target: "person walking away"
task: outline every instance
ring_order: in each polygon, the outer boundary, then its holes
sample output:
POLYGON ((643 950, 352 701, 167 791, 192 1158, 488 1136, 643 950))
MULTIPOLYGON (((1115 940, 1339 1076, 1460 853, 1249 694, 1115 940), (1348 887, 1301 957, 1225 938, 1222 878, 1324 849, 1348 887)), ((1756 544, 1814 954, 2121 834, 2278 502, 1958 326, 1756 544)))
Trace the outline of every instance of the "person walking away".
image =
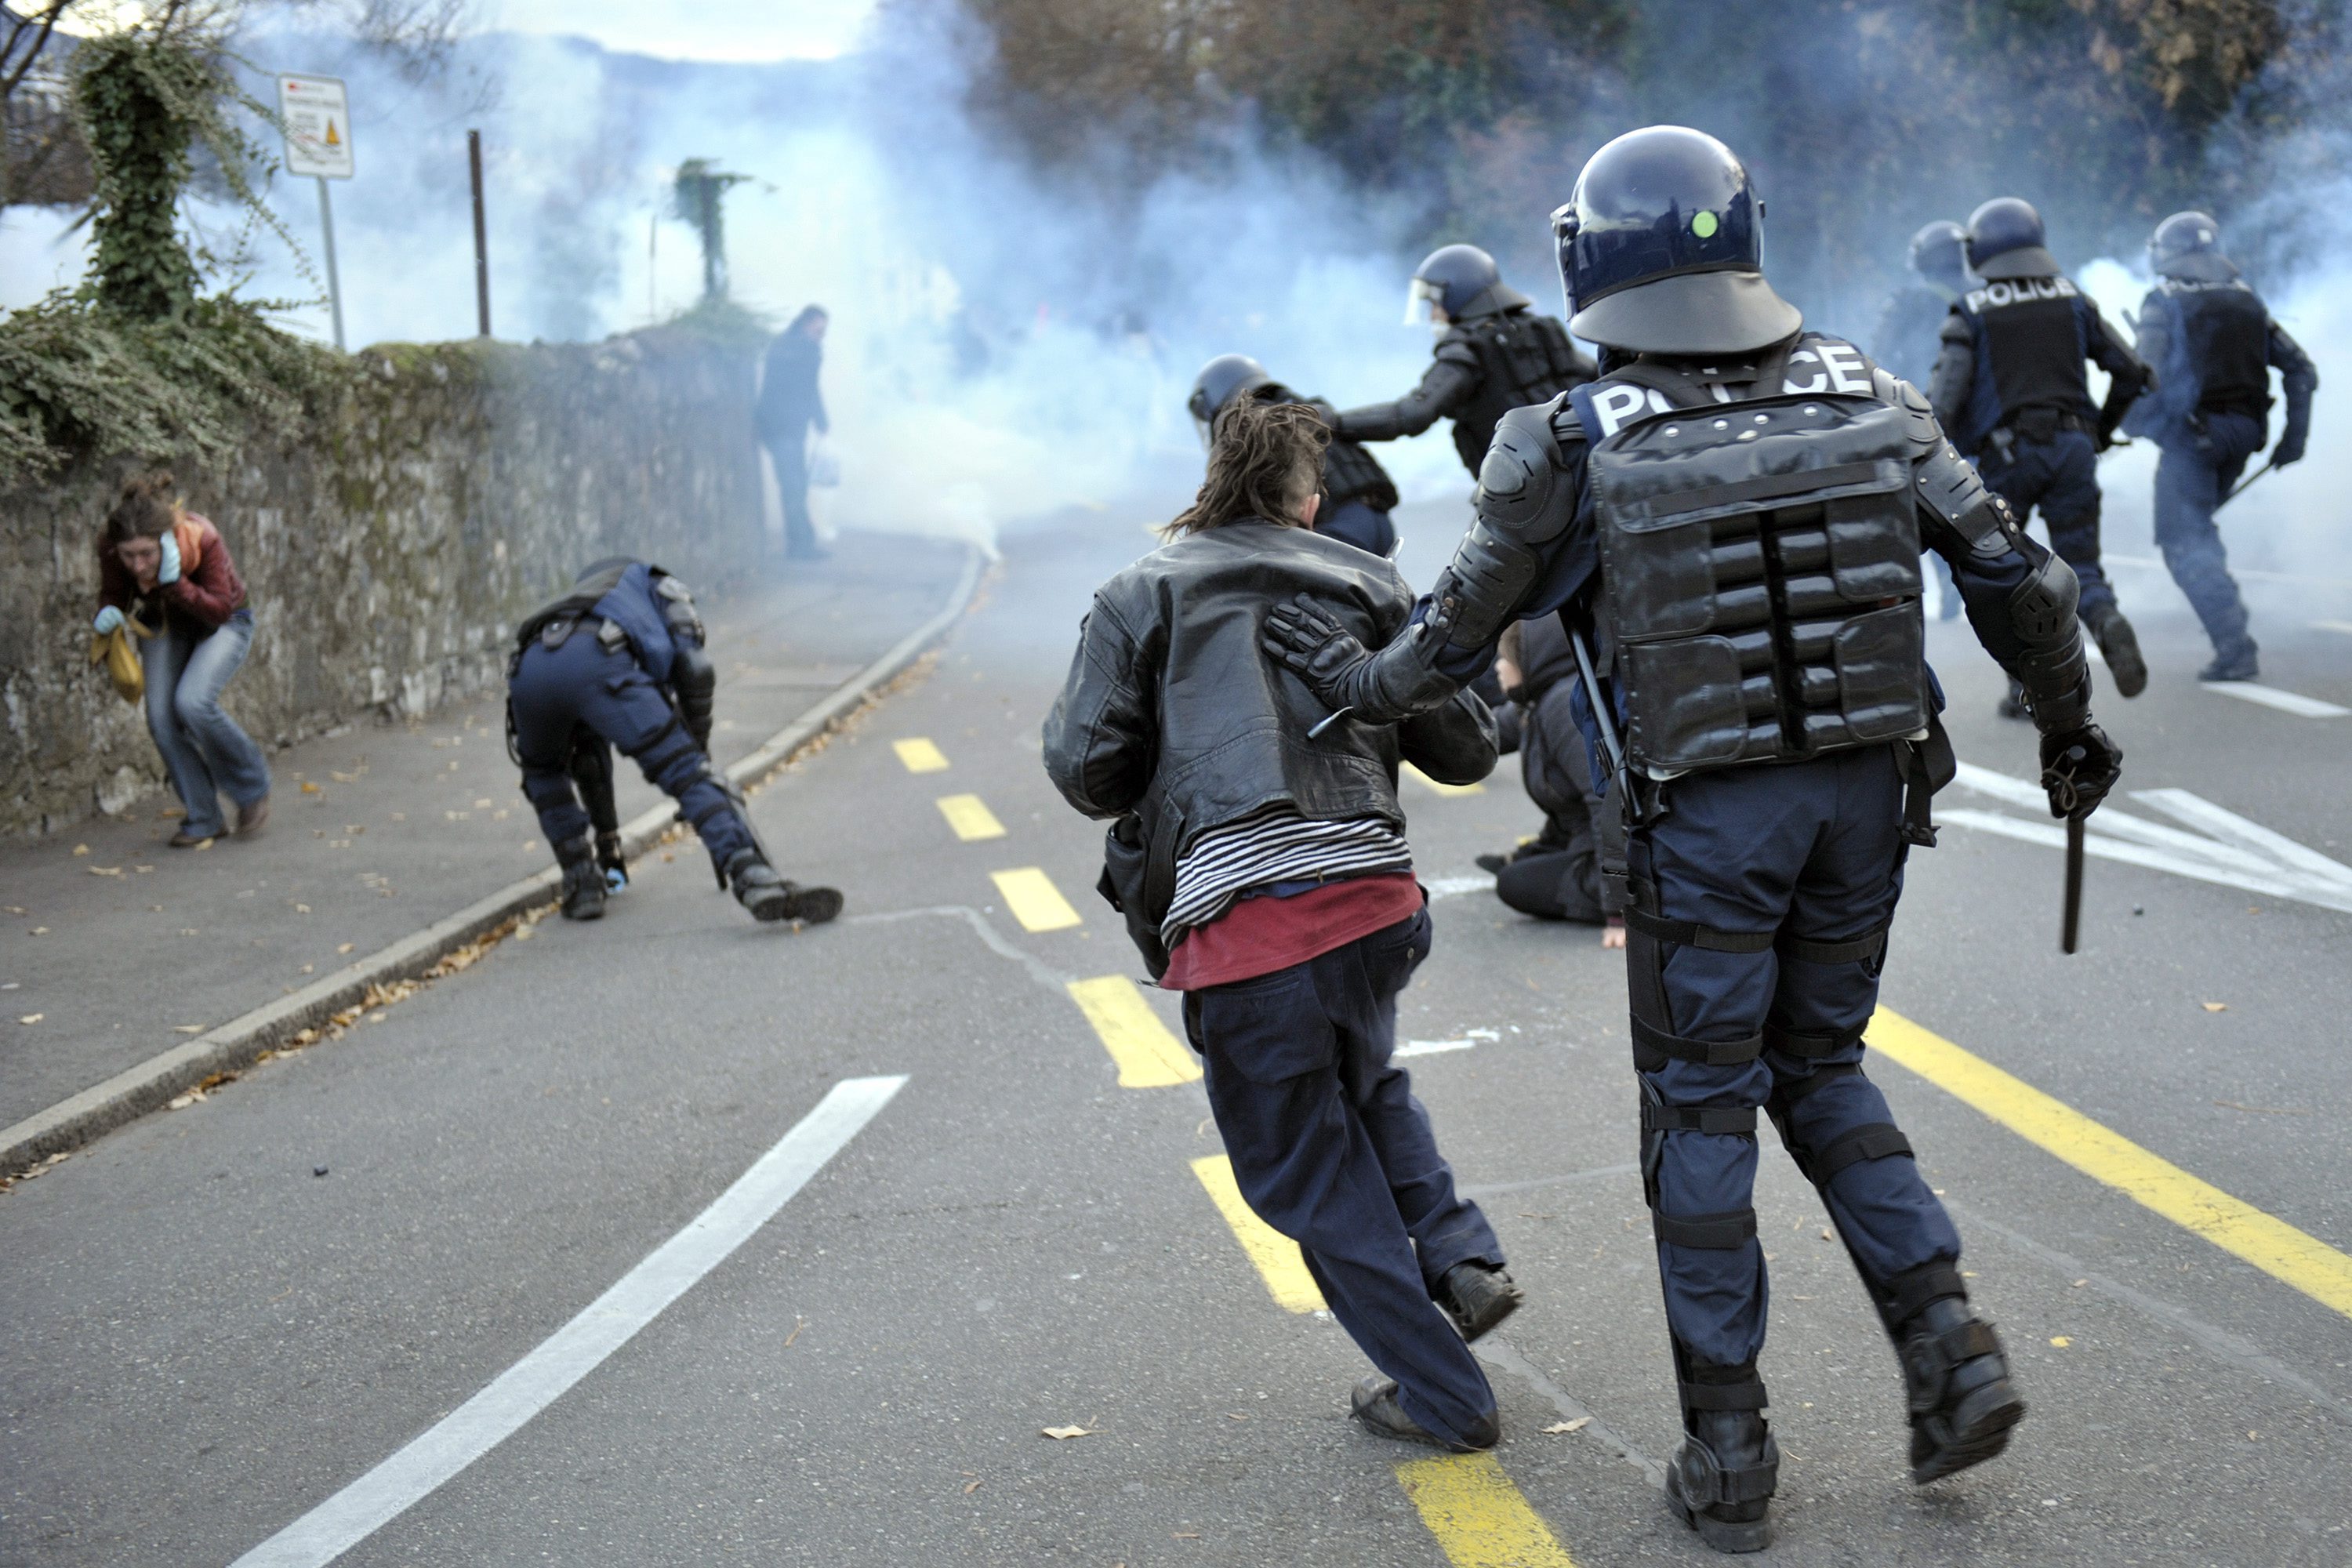
POLYGON ((218 799, 225 792, 236 805, 235 833, 245 838, 261 832, 270 812, 271 775, 258 747, 221 705, 222 694, 248 655, 256 624, 247 591, 225 541, 213 521, 181 507, 172 474, 160 471, 127 481, 107 520, 99 544, 101 602, 93 626, 106 636, 131 618, 155 630, 141 645, 146 721, 185 816, 169 842, 177 848, 201 846, 228 830, 218 799))
POLYGON ((521 622, 509 666, 509 753, 522 771, 522 787, 563 872, 560 908, 565 919, 600 919, 619 861, 618 820, 612 808, 609 746, 635 760, 648 781, 677 801, 709 852, 719 880, 757 920, 823 922, 836 917, 844 902, 838 890, 786 881, 771 865, 737 799, 707 758, 716 683, 702 622, 685 583, 661 569, 624 556, 592 563, 568 591, 521 622), (586 806, 576 785, 590 790, 586 806))
MULTIPOLYGON (((1968 262, 1982 281, 1963 294, 1946 323, 1929 396, 1939 422, 1964 455, 1975 458, 1985 483, 2011 505, 2021 522, 2038 507, 2047 523, 2052 547, 2071 567, 2079 584, 2079 618, 2096 641, 2119 694, 2131 699, 2145 689, 2147 672, 2136 636, 2101 568, 2098 456, 2108 449, 2127 408, 2153 379, 2151 373, 2072 280, 2064 277, 2046 246, 2042 219, 2030 203, 2006 196, 1981 204, 1968 221, 1968 262), (2084 367, 2088 359, 2112 378, 2103 406, 2093 409, 2084 367)), ((2022 717, 2018 686, 2013 681, 2003 714, 2022 717)))
POLYGON ((2124 428, 2159 446, 2154 500, 2155 538, 2169 571, 2196 612, 2215 652, 2198 678, 2206 681, 2253 680, 2259 674, 2258 648, 2215 521, 2215 510, 2269 438, 2270 371, 2279 370, 2287 405, 2284 425, 2268 466, 2288 467, 2305 457, 2317 374, 2308 356, 2277 322, 2221 248, 2218 224, 2207 214, 2191 211, 2168 216, 2152 233, 2147 250, 2157 282, 2143 304, 2137 323, 2138 353, 2158 374, 2158 392, 2133 406, 2124 428))
POLYGON ((1398 727, 1338 726, 1318 739, 1307 732, 1324 716, 1300 682, 1261 658, 1256 626, 1268 605, 1297 593, 1363 636, 1382 640, 1404 625, 1413 596, 1388 561, 1313 530, 1326 426, 1310 408, 1242 399, 1221 416, 1197 501, 1165 530, 1170 540, 1097 591, 1065 687, 1043 729, 1045 765, 1058 790, 1082 814, 1114 820, 1106 879, 1159 981, 1184 994, 1183 1017, 1240 1192, 1267 1225, 1295 1240, 1333 1314, 1379 1370, 1352 1391, 1351 1413, 1375 1434, 1465 1452, 1498 1440, 1496 1398, 1468 1345, 1519 1305, 1497 1238, 1478 1206, 1461 1197, 1407 1073, 1393 1061, 1397 995, 1431 946, 1432 920, 1414 876, 1395 789, 1401 759, 1445 782, 1472 783, 1496 760, 1491 714, 1466 692, 1398 727))
POLYGON ((817 539, 809 506, 808 446, 810 430, 829 435, 830 425, 819 385, 823 341, 830 320, 827 312, 816 304, 806 305, 767 350, 756 412, 757 430, 769 453, 779 489, 785 527, 785 555, 794 559, 823 559, 829 553, 817 539))
POLYGON ((1422 434, 1442 417, 1453 420, 1453 437, 1465 466, 1475 477, 1502 415, 1513 407, 1543 402, 1593 377, 1593 361, 1576 348, 1561 321, 1534 310, 1529 299, 1503 282, 1493 257, 1475 245, 1452 245, 1436 249, 1423 260, 1409 287, 1406 324, 1424 320, 1438 335, 1432 363, 1417 388, 1399 399, 1343 411, 1328 421, 1334 437, 1353 442, 1381 442, 1422 434))
POLYGON ((1628 809, 1628 976, 1643 1157, 1685 1435, 1666 1477, 1668 1506, 1719 1551, 1766 1546, 1779 1459, 1758 1360, 1766 1340, 1767 1276, 1752 1198, 1759 1110, 1820 1193, 1896 1350, 1907 1390, 1912 1479, 1923 1484, 1999 1454, 2024 1411, 1997 1336, 1969 1310, 1958 1235, 1863 1064, 1907 849, 1932 842, 1928 795, 1955 767, 1937 721, 1920 605, 1922 538, 1950 563, 1979 637, 2030 693, 2053 815, 2087 815, 2117 778, 2120 754, 2093 721, 2072 570, 2031 538, 1945 439, 1924 396, 1841 340, 1809 331, 1760 270, 1762 206, 1738 158, 1701 132, 1661 125, 1626 133, 1596 152, 1552 222, 1575 332, 1604 348, 1603 376, 1551 404, 1507 414, 1482 468, 1474 523, 1410 628, 1379 648, 1316 605, 1277 608, 1264 628, 1267 654, 1360 727, 1402 721, 1441 703, 1484 668, 1510 620, 1562 610, 1572 638, 1601 633, 1599 714, 1579 695, 1588 739, 1623 767, 1611 787, 1628 809))
MULTIPOLYGON (((1400 501, 1395 484, 1375 458, 1358 442, 1334 437, 1323 451, 1321 496, 1315 525, 1316 531, 1386 558, 1394 556, 1398 542, 1391 513, 1400 501)), ((1197 376, 1187 405, 1205 450, 1212 445, 1214 421, 1235 399, 1246 396, 1263 403, 1297 403, 1313 409, 1328 426, 1337 415, 1328 401, 1302 397, 1271 377, 1258 360, 1241 354, 1224 354, 1209 361, 1197 376)))
MULTIPOLYGON (((1973 283, 1966 267, 1966 230, 1957 222, 1939 220, 1924 225, 1910 239, 1907 257, 1908 279, 1888 297, 1871 344, 1873 358, 1890 373, 1923 389, 1928 387, 1940 347, 1942 328, 1954 305, 1973 283)), ((1941 557, 1930 552, 1927 557, 1938 580, 1938 619, 1957 619, 1961 608, 1959 596, 1941 557)))
POLYGON ((1496 894, 1505 905, 1534 918, 1601 927, 1603 947, 1622 950, 1626 941, 1622 816, 1594 783, 1590 747, 1570 714, 1576 672, 1571 648, 1557 616, 1512 623, 1501 635, 1496 668, 1516 720, 1503 720, 1506 751, 1516 749, 1521 760, 1524 788, 1546 816, 1536 837, 1506 854, 1481 855, 1475 863, 1496 876, 1496 894))

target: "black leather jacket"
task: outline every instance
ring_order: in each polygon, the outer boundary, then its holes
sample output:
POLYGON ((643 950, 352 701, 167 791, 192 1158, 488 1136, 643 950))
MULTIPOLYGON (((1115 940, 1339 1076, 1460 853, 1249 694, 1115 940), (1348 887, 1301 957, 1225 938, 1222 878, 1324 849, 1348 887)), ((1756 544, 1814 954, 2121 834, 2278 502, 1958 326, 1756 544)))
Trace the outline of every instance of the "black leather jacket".
POLYGON ((1066 686, 1043 728, 1044 764, 1058 790, 1078 810, 1094 818, 1136 817, 1143 850, 1142 915, 1156 925, 1172 897, 1178 858, 1197 835, 1281 802, 1317 820, 1379 819, 1403 828, 1396 791, 1400 760, 1409 760, 1440 783, 1475 783, 1492 771, 1496 756, 1494 720, 1485 704, 1467 690, 1395 727, 1342 721, 1314 741, 1307 731, 1327 714, 1298 679, 1263 655, 1259 626, 1268 608, 1303 591, 1370 647, 1381 647, 1409 621, 1415 597, 1391 563, 1314 531, 1251 520, 1194 533, 1146 555, 1102 585, 1085 621, 1066 686))

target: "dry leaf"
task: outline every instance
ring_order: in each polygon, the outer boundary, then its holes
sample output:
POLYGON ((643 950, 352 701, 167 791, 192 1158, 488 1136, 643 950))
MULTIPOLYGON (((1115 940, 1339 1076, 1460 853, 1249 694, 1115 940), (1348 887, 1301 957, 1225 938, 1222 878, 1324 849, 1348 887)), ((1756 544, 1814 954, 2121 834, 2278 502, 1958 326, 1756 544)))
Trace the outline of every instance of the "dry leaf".
POLYGON ((962 1489, 963 1495, 970 1496, 977 1489, 982 1483, 977 1479, 967 1483, 962 1489))
POLYGON ((204 1033, 206 1026, 198 1025, 180 1026, 173 1026, 173 1032, 188 1035, 195 1035, 204 1033))
POLYGON ((2227 1010, 2227 1004, 2217 1002, 2208 1001, 2201 1004, 2204 1010, 2210 1013, 2218 1013, 2227 1010))
POLYGON ((1557 1422, 1539 1429, 1546 1434, 1570 1434, 1580 1430, 1590 1424, 1591 1418, 1588 1416, 1568 1421, 1557 1422))
POLYGON ((50 928, 44 925, 31 928, 30 934, 37 935, 47 934, 50 928))
POLYGON ((121 867, 100 867, 93 866, 87 868, 92 876, 120 878, 124 874, 121 867))
POLYGON ((304 903, 298 902, 292 905, 296 912, 306 914, 312 912, 310 907, 304 903))
POLYGON ((299 793, 306 795, 315 795, 322 793, 322 787, 314 782, 306 781, 300 784, 299 793))
POLYGON ((1056 1440, 1066 1440, 1094 1434, 1091 1430, 1081 1426, 1071 1425, 1059 1426, 1051 1426, 1041 1429, 1042 1435, 1056 1440))
POLYGON ((71 851, 72 857, 84 857, 90 853, 89 847, 85 843, 78 843, 71 851))
POLYGON ((343 942, 338 946, 337 951, 339 954, 346 954, 353 951, 355 944, 351 942, 343 942))
POLYGON ((18 1023, 23 1026, 30 1026, 41 1022, 46 1015, 42 1013, 34 1013, 18 1017, 18 1023))
POLYGON ((2053 1336, 2048 1342, 2053 1348, 2069 1348, 2073 1342, 2070 1336, 2053 1336))

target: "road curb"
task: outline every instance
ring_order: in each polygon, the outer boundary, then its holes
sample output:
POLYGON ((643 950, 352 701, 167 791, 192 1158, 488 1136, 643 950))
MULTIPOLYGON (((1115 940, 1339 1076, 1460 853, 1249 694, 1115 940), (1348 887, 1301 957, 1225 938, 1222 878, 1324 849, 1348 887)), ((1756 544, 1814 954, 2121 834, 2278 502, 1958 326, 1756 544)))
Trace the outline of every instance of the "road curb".
MULTIPOLYGON (((316 1028, 363 1001, 373 988, 418 977, 446 957, 508 921, 551 899, 560 883, 560 872, 551 868, 509 886, 340 970, 0 1131, 0 1181, 11 1177, 168 1103, 173 1097, 219 1073, 237 1071, 306 1029, 316 1028)), ((738 786, 755 783, 862 705, 871 694, 908 668, 961 616, 971 602, 985 561, 980 549, 970 548, 960 577, 944 608, 724 773, 738 786)), ((677 822, 675 807, 666 803, 623 825, 624 850, 633 859, 659 840, 677 822)))

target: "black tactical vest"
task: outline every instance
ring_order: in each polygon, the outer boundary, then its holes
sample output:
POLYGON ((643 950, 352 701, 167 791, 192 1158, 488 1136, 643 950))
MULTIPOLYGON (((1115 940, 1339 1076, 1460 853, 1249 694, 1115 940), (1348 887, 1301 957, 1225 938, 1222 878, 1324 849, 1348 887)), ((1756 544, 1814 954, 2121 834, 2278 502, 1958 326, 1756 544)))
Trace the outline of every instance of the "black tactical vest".
POLYGON ((1679 374, 1643 361, 1575 395, 1589 435, 1603 587, 1601 623, 1611 637, 1627 711, 1628 758, 1652 775, 1801 758, 1895 740, 1925 731, 1931 720, 1907 415, 1874 394, 1866 362, 1845 343, 1809 336, 1800 342, 1778 395, 1719 405, 1679 374), (1624 416, 1629 388, 1648 393, 1646 406, 1624 416))
POLYGON ((1480 381, 1469 400, 1454 416, 1453 437, 1463 460, 1475 475, 1483 462, 1499 421, 1510 409, 1548 402, 1592 376, 1591 363, 1578 353, 1566 329, 1559 320, 1526 309, 1471 319, 1458 325, 1476 353, 1480 381))
POLYGON ((1400 499, 1392 480, 1372 455, 1356 441, 1334 438, 1324 453, 1323 472, 1324 489, 1333 509, 1354 500, 1381 512, 1394 510, 1400 499))
POLYGON ((2270 401, 2267 349, 2269 317, 2258 296, 2242 281, 2204 286, 2167 279, 2159 286, 2177 301, 2181 315, 2183 342, 2200 390, 2198 408, 2244 414, 2258 419, 2266 416, 2270 401))
POLYGON ((2026 409, 2047 409, 2081 418, 2091 411, 2075 286, 2064 277, 1982 282, 1962 297, 1961 309, 1978 320, 2000 406, 1999 426, 2010 425, 2026 409))

